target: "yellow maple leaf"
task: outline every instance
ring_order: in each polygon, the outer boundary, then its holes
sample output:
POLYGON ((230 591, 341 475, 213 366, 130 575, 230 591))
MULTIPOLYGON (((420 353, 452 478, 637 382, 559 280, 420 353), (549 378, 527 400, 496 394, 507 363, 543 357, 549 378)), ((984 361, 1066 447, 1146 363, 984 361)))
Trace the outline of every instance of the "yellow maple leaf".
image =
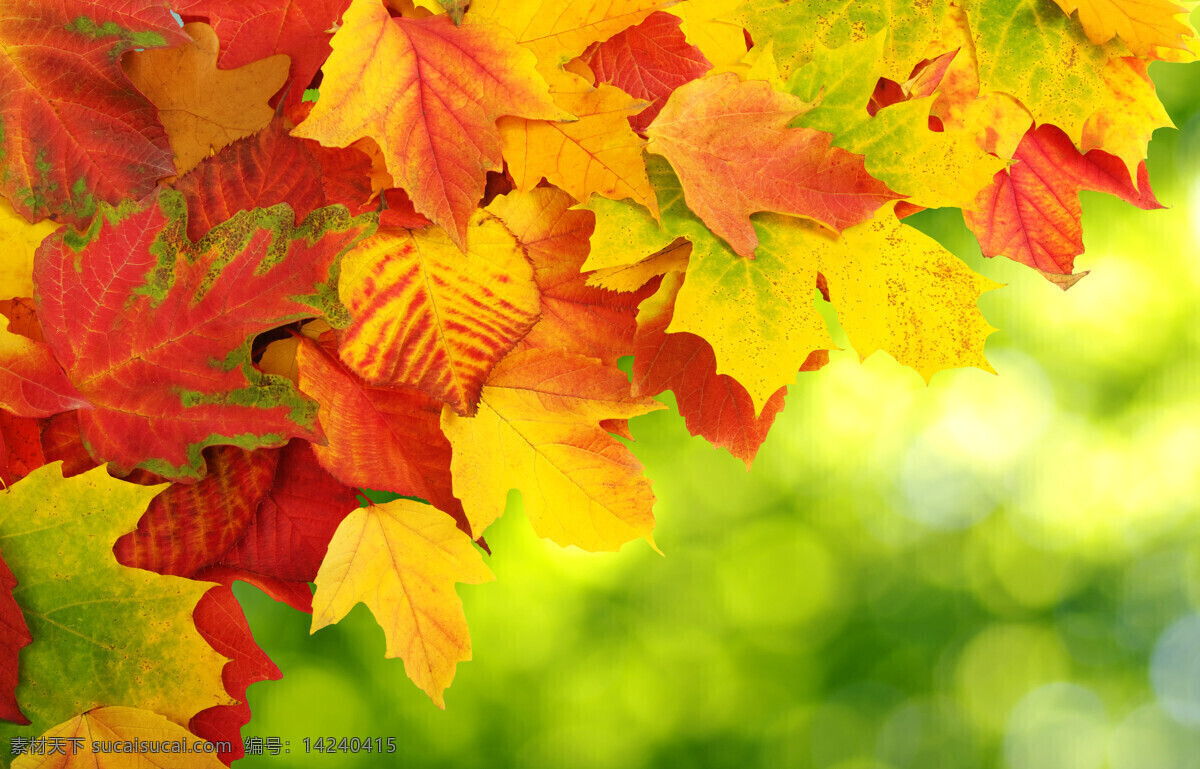
POLYGON ((815 350, 835 348, 813 303, 816 273, 824 275, 839 322, 862 360, 880 349, 927 380, 941 369, 972 366, 993 371, 982 354, 986 337, 993 331, 977 308, 978 296, 998 285, 974 272, 929 237, 899 221, 888 204, 870 221, 843 231, 841 238, 805 220, 762 214, 755 219, 764 243, 754 261, 739 258, 723 248, 694 249, 668 332, 693 332, 711 343, 717 356, 717 371, 734 377, 749 391, 759 411, 774 391, 790 383, 808 355, 815 350), (726 313, 711 313, 713 306, 727 307, 726 313))
POLYGON ((978 296, 998 285, 975 273, 935 241, 895 218, 894 203, 881 207, 870 220, 843 230, 840 236, 810 221, 776 214, 758 213, 751 220, 760 241, 754 260, 739 257, 684 205, 679 182, 665 162, 651 157, 648 173, 660 196, 661 226, 633 204, 595 199, 587 206, 597 216, 591 251, 604 256, 589 260, 583 268, 603 270, 637 264, 682 236, 692 243, 684 284, 678 295, 668 333, 687 332, 703 337, 714 348, 718 373, 730 375, 749 391, 758 414, 778 388, 788 385, 812 352, 836 348, 815 303, 818 273, 826 279, 832 304, 854 348, 863 358, 881 349, 928 380, 939 369, 973 366, 991 371, 982 353, 990 328, 977 307, 978 296))
POLYGON ((232 70, 217 69, 218 39, 211 26, 201 23, 188 23, 184 29, 194 43, 170 49, 154 49, 130 53, 122 62, 126 73, 137 88, 156 106, 174 152, 177 173, 182 174, 196 166, 201 160, 236 140, 250 135, 266 127, 275 112, 267 102, 287 81, 290 57, 278 54, 232 70))
POLYGON ((691 251, 691 243, 681 237, 665 248, 639 261, 628 264, 619 264, 593 272, 587 277, 586 285, 599 287, 620 292, 632 292, 638 290, 654 277, 668 274, 675 271, 685 271, 691 251))
POLYGON ((675 0, 474 0, 466 17, 493 19, 514 34, 517 42, 534 52, 539 62, 538 67, 543 74, 556 69, 583 52, 592 43, 605 40, 642 21, 650 14, 672 4, 675 0))
POLYGON ((986 338, 996 329, 988 324, 976 304, 983 293, 1001 286, 974 271, 936 241, 900 221, 888 205, 871 221, 843 232, 841 240, 830 239, 825 232, 809 227, 825 246, 816 255, 840 323, 861 360, 880 350, 919 373, 927 381, 939 370, 971 366, 995 374, 983 353, 986 338))
POLYGON ((442 428, 453 449, 452 469, 454 494, 461 499, 473 532, 480 533, 503 513, 509 488, 518 487, 522 492, 525 512, 537 534, 561 545, 574 545, 587 551, 614 550, 638 536, 651 541, 653 495, 634 455, 599 426, 602 420, 627 419, 664 407, 650 398, 630 396, 628 380, 623 372, 598 360, 555 350, 536 349, 512 353, 497 365, 482 392, 478 413, 472 418, 459 417, 447 406, 442 411, 442 428))
POLYGON ((1195 37, 1195 30, 1177 17, 1191 10, 1169 0, 1053 0, 1068 15, 1078 10, 1078 18, 1091 42, 1098 44, 1106 43, 1117 35, 1137 57, 1152 54, 1157 47, 1188 50, 1188 38, 1195 37))
POLYGON ((1083 152, 1099 148, 1122 159, 1134 181, 1138 178, 1137 167, 1147 156, 1149 142, 1155 129, 1175 126, 1158 97, 1147 71, 1149 61, 1130 57, 1110 59, 1105 66, 1104 76, 1113 104, 1092 114, 1085 124, 1079 149, 1083 152))
POLYGON ((657 215, 657 202, 646 175, 642 152, 645 142, 633 132, 627 119, 649 105, 633 98, 614 86, 604 84, 592 89, 580 80, 581 87, 571 92, 555 93, 555 103, 579 119, 574 122, 555 122, 503 116, 498 122, 503 141, 503 153, 518 190, 530 191, 543 177, 583 203, 594 193, 613 199, 631 198, 657 215))
POLYGON ((46 220, 31 224, 15 212, 8 200, 0 197, 0 300, 22 297, 32 297, 34 287, 32 277, 33 263, 36 250, 43 239, 58 228, 58 223, 46 220))
POLYGON ((161 769, 222 769, 225 765, 216 754, 204 752, 204 740, 155 712, 132 707, 111 706, 96 708, 76 716, 51 728, 42 735, 48 745, 63 744, 66 756, 53 750, 26 753, 15 758, 11 765, 12 769, 91 769, 102 766, 106 769, 140 769, 151 766, 161 769), (140 748, 147 742, 179 744, 186 747, 181 752, 149 751, 140 748), (109 743, 107 750, 94 751, 94 743, 109 743))
POLYGON ((995 174, 1006 167, 1006 162, 986 152, 977 145, 973 131, 952 128, 938 132, 928 129, 928 116, 935 97, 929 96, 902 101, 886 107, 851 131, 836 138, 837 145, 866 157, 865 165, 869 173, 896 191, 905 194, 912 203, 925 207, 941 207, 974 208, 976 195, 991 182, 995 174))
POLYGON ((367 605, 385 632, 387 658, 402 658, 407 676, 441 708, 445 709, 444 692, 454 678, 457 663, 471 659, 471 644, 461 601, 455 590, 455 583, 480 584, 495 578, 466 534, 458 529, 452 517, 429 505, 405 499, 354 510, 339 524, 315 579, 312 632, 343 619, 358 602, 367 605))
POLYGON ((743 28, 739 25, 724 19, 739 8, 745 0, 710 0, 705 2, 683 2, 668 8, 667 12, 679 17, 682 21, 681 28, 688 42, 699 48, 704 55, 717 69, 734 66, 747 54, 747 48, 743 28))

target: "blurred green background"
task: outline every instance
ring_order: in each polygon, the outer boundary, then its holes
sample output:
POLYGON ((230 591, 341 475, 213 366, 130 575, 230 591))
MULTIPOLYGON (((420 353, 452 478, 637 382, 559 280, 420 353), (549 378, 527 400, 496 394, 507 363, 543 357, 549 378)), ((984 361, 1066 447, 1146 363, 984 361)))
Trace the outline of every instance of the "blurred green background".
POLYGON ((533 535, 514 492, 506 514, 487 531, 496 583, 460 587, 471 629, 475 660, 460 665, 443 713, 406 679, 401 661, 383 659, 383 633, 361 604, 345 621, 309 636, 309 619, 241 583, 236 587, 258 640, 285 675, 248 690, 254 718, 243 734, 289 740, 291 754, 245 758, 243 767, 412 767, 588 769, 658 767, 865 769, 1188 769, 1200 766, 1200 359, 1200 65, 1156 65, 1150 70, 1179 131, 1159 131, 1150 149, 1150 179, 1167 210, 1144 212, 1097 194, 1083 194, 1086 253, 1078 265, 1093 272, 1065 294, 1032 271, 1002 259, 984 260, 957 212, 926 212, 912 219, 978 271, 1008 286, 982 297, 982 310, 998 331, 986 346, 999 377, 973 370, 939 373, 929 385, 881 354, 861 365, 853 353, 836 353, 825 371, 800 376, 753 469, 688 434, 677 414, 663 411, 632 421, 636 453, 654 484, 660 557, 641 541, 604 556, 563 550, 533 535), (395 736, 396 755, 303 755, 303 738, 395 736))

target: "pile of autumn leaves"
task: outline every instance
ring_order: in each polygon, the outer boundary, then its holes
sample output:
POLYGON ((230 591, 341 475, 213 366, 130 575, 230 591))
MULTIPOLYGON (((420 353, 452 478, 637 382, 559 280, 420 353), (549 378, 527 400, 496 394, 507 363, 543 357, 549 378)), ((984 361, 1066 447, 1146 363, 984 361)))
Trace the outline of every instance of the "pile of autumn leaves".
POLYGON ((476 0, 472 5, 351 0, 181 0, 182 30, 162 2, 8 0, 0 9, 0 192, 1 254, 0 411, 1 546, 0 717, 29 725, 1 735, 195 735, 234 743, 224 760, 239 756, 247 684, 280 675, 256 645, 228 585, 239 578, 312 615, 314 631, 367 602, 410 677, 438 703, 471 645, 455 585, 493 579, 476 545, 517 488, 534 532, 559 544, 606 551, 653 532, 653 493, 630 449, 628 420, 662 406, 650 397, 671 389, 689 430, 751 464, 797 371, 820 369, 835 346, 815 303, 829 302, 860 357, 882 350, 927 378, 945 367, 988 366, 982 351, 989 328, 975 302, 994 285, 900 220, 923 207, 960 207, 986 253, 1022 261, 1066 288, 1080 277, 1079 189, 1106 191, 1144 208, 1156 207, 1142 162, 1151 132, 1169 122, 1145 73, 1150 59, 1190 60, 1191 28, 1169 0, 1075 5, 1067 0, 708 2, 476 0), (357 509, 355 488, 387 490, 419 499, 357 509), (632 383, 616 364, 633 354, 632 383))

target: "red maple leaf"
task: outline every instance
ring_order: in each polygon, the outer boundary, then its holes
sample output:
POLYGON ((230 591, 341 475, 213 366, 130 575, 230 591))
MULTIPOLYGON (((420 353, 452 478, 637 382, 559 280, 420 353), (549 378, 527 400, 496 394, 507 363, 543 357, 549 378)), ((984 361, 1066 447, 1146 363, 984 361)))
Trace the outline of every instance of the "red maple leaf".
POLYGON ((227 582, 236 579, 252 583, 277 600, 283 601, 300 611, 311 611, 311 593, 308 583, 314 580, 331 538, 343 518, 358 505, 354 490, 338 481, 319 465, 309 445, 301 440, 293 440, 281 450, 274 484, 263 498, 254 517, 237 542, 211 566, 195 576, 199 579, 227 582))
MULTIPOLYGON (((976 236, 986 257, 1002 255, 1050 275, 1070 276, 1074 268, 1074 258, 1084 251, 1082 238, 1080 190, 1107 192, 1142 209, 1162 208, 1150 189, 1145 163, 1139 165, 1136 187, 1122 159, 1100 150, 1081 154, 1063 131, 1052 125, 1042 125, 1028 131, 1017 148, 1013 166, 996 174, 991 184, 976 197, 976 210, 963 212, 966 222, 976 236)), ((1071 280, 1055 279, 1065 288, 1075 283, 1071 280)))
POLYGON ((339 203, 347 206, 353 215, 371 209, 370 159, 355 148, 325 148, 314 142, 289 136, 280 118, 276 118, 266 129, 251 137, 237 141, 203 162, 175 183, 175 188, 184 194, 188 208, 188 236, 194 241, 239 211, 286 203, 291 206, 298 221, 317 208, 339 203))
MULTIPOLYGON (((4 560, 0 556, 0 718, 20 724, 31 723, 21 711, 15 692, 19 680, 18 657, 20 649, 31 643, 33 639, 20 608, 13 596, 13 589, 17 584, 17 580, 4 560)), ((4 415, 0 410, 0 418, 4 415)))
POLYGON ((634 97, 650 101, 650 106, 628 119, 635 131, 644 132, 660 111, 672 92, 681 85, 699 78, 713 66, 700 50, 689 43, 680 28, 681 18, 664 12, 655 12, 637 25, 629 28, 604 42, 591 46, 582 57, 592 69, 598 83, 610 83, 634 97))
POLYGON ((245 692, 250 684, 267 680, 280 680, 282 673, 255 641, 242 609, 229 586, 218 586, 208 591, 196 605, 193 616, 197 631, 219 653, 229 658, 222 671, 223 683, 227 693, 239 702, 234 705, 214 706, 201 711, 191 718, 188 725, 193 733, 213 743, 228 742, 232 750, 217 753, 227 765, 244 755, 240 728, 250 721, 251 715, 245 692))

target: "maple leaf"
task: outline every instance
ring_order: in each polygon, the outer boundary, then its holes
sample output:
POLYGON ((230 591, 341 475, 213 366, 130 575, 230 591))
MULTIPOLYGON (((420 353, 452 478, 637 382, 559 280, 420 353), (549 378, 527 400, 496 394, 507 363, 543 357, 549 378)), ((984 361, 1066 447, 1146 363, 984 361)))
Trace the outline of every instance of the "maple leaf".
POLYGON ((1168 0, 1053 0, 1067 14, 1078 11, 1077 16, 1091 42, 1098 45, 1106 43, 1118 35, 1136 56, 1152 55, 1155 49, 1161 47, 1188 50, 1189 43, 1184 38, 1195 37, 1195 30, 1179 19, 1179 15, 1188 13, 1188 9, 1168 0))
POLYGON ((580 270, 588 255, 594 219, 590 212, 571 210, 574 202, 568 195, 552 187, 540 187, 525 193, 515 192, 496 199, 489 208, 511 231, 525 249, 534 265, 536 281, 541 290, 541 319, 517 345, 517 349, 543 349, 568 351, 596 358, 614 365, 619 357, 632 352, 636 307, 641 295, 623 297, 609 291, 588 286, 580 270))
POLYGON ((568 120, 573 117, 553 104, 528 52, 515 44, 496 24, 474 23, 473 15, 459 28, 443 15, 419 19, 392 18, 378 0, 353 0, 333 41, 333 52, 324 68, 326 85, 308 118, 293 130, 293 135, 317 140, 327 146, 345 146, 362 137, 372 137, 383 150, 388 172, 409 195, 417 210, 445 229, 457 246, 465 248, 469 217, 483 193, 486 172, 501 168, 500 134, 495 119, 506 114, 542 119, 568 120))
POLYGON ((19 681, 19 652, 33 640, 22 612, 13 595, 13 590, 18 581, 5 561, 0 556, 0 718, 24 725, 31 723, 21 711, 15 694, 19 681))
POLYGON ((111 706, 92 709, 54 726, 41 735, 48 744, 74 745, 69 740, 76 738, 78 747, 68 747, 65 757, 58 759, 55 753, 28 752, 13 759, 12 769, 80 769, 103 766, 107 769, 139 769, 147 764, 146 754, 135 751, 94 753, 94 742, 113 744, 132 743, 143 741, 186 743, 185 752, 156 754, 153 760, 157 769, 221 769, 225 766, 217 756, 206 752, 200 738, 159 714, 146 709, 122 706, 111 706))
POLYGON ((663 161, 649 163, 650 178, 659 192, 662 226, 630 204, 596 200, 590 206, 597 218, 593 249, 604 242, 612 252, 601 266, 636 262, 685 236, 693 243, 684 284, 678 295, 668 333, 693 332, 711 344, 717 358, 717 373, 731 375, 752 397, 757 415, 777 389, 789 383, 813 351, 835 348, 813 300, 819 275, 823 276, 841 324, 862 359, 881 348, 928 379, 937 369, 972 365, 991 371, 981 352, 990 328, 976 307, 977 296, 996 285, 973 272, 932 240, 897 220, 891 207, 883 207, 870 222, 844 230, 840 237, 812 223, 786 216, 758 214, 754 225, 761 242, 755 260, 740 258, 715 236, 683 205, 680 184, 663 161))
POLYGON ((469 225, 468 247, 464 255, 443 229, 382 230, 353 248, 342 261, 339 295, 355 321, 342 333, 340 358, 368 383, 413 387, 451 405, 459 414, 472 414, 483 382, 491 368, 532 328, 539 316, 539 294, 531 265, 519 242, 494 215, 476 210, 469 225))
POLYGON ((899 81, 907 79, 913 66, 923 58, 929 45, 938 38, 940 19, 948 12, 949 0, 930 0, 913 3, 868 3, 855 0, 811 0, 807 2, 788 2, 784 0, 748 0, 728 18, 746 27, 757 44, 773 41, 775 53, 781 64, 781 73, 786 79, 797 68, 809 62, 818 43, 829 49, 836 49, 849 42, 882 32, 886 35, 880 75, 899 81))
MULTIPOLYGON (((238 540, 254 515, 260 501, 274 482, 278 452, 266 450, 252 452, 233 446, 215 446, 204 451, 207 474, 196 483, 174 483, 152 500, 146 512, 138 522, 136 530, 121 537, 114 546, 114 554, 122 565, 191 578, 202 568, 214 562, 238 540)), ((145 477, 151 474, 139 470, 131 474, 127 480, 148 485, 158 480, 145 477)))
POLYGON ((237 579, 252 583, 277 600, 283 601, 300 611, 311 612, 311 593, 308 583, 314 580, 330 539, 343 518, 358 505, 354 490, 340 483, 319 465, 311 447, 307 442, 296 438, 281 450, 274 484, 262 500, 254 517, 237 542, 211 566, 194 576, 198 579, 226 582, 237 579))
MULTIPOLYGON (((675 299, 683 282, 683 272, 672 272, 667 275, 658 291, 640 304, 638 315, 637 347, 632 369, 633 391, 634 395, 655 395, 669 389, 674 391, 679 411, 690 434, 704 437, 713 445, 725 449, 745 463, 748 471, 778 412, 783 409, 786 387, 775 391, 758 414, 748 392, 733 378, 716 372, 716 360, 711 346, 700 337, 689 333, 666 333, 673 314, 675 299)), ((817 370, 829 361, 826 351, 815 351, 808 356, 801 371, 817 370)))
POLYGON ((212 28, 203 23, 189 23, 183 29, 193 42, 167 50, 147 50, 133 53, 122 60, 127 76, 157 108, 175 156, 175 169, 181 174, 191 170, 199 161, 236 140, 253 134, 266 126, 274 114, 267 101, 286 81, 289 60, 283 54, 247 64, 235 70, 217 69, 218 39, 212 28))
POLYGON ((537 57, 539 70, 548 75, 570 60, 580 55, 593 43, 605 40, 640 22, 655 11, 671 5, 670 0, 472 0, 468 18, 490 18, 512 32, 517 42, 532 51, 537 57))
POLYGON ((4 321, 0 321, 0 371, 0 407, 20 416, 43 417, 72 409, 89 407, 89 403, 69 381, 48 345, 11 332, 4 321))
POLYGON ((1085 123, 1082 138, 1078 145, 1080 151, 1087 152, 1093 149, 1101 149, 1122 159, 1132 180, 1137 177, 1139 163, 1147 157, 1147 147, 1154 131, 1164 127, 1175 128, 1174 124, 1158 98, 1147 70, 1149 62, 1129 57, 1118 57, 1109 60, 1105 66, 1104 79, 1111 98, 1111 106, 1094 112, 1085 123))
POLYGON ((430 506, 410 500, 401 499, 352 511, 340 524, 314 582, 312 633, 343 618, 359 602, 366 604, 384 630, 387 658, 401 657, 407 676, 441 708, 445 709, 444 692, 454 678, 457 663, 471 659, 470 640, 461 601, 455 591, 455 583, 480 584, 496 579, 467 535, 460 531, 450 517, 430 506))
POLYGON ((528 350, 508 355, 493 371, 481 394, 479 411, 474 418, 457 417, 447 406, 442 411, 442 428, 453 449, 452 469, 454 494, 460 498, 475 536, 503 513, 509 488, 521 489, 526 513, 536 533, 563 546, 573 545, 588 551, 616 550, 627 541, 641 536, 651 542, 653 494, 634 455, 599 426, 601 420, 631 418, 663 407, 649 398, 631 396, 626 374, 593 358, 547 350, 528 350), (503 463, 488 461, 495 456, 506 457, 503 463))
POLYGON ((0 301, 20 297, 31 297, 33 293, 32 271, 35 251, 39 244, 60 225, 55 222, 45 220, 32 225, 14 211, 8 200, 0 197, 0 301))
POLYGON ((945 207, 972 208, 977 194, 990 183, 994 175, 1006 167, 1007 163, 979 147, 972 132, 964 130, 933 131, 928 128, 930 111, 936 96, 908 99, 884 108, 852 130, 836 139, 835 144, 864 157, 867 171, 893 189, 904 194, 913 204, 930 208, 945 207))
POLYGON ((300 318, 339 312, 334 286, 337 257, 374 227, 370 219, 351 219, 339 205, 313 211, 298 228, 287 205, 239 213, 194 244, 186 236, 186 211, 181 194, 169 190, 141 207, 101 208, 100 214, 87 232, 56 234, 40 248, 34 278, 39 287, 38 310, 48 342, 72 383, 95 408, 80 413, 81 432, 93 456, 113 463, 121 474, 139 466, 173 480, 202 475, 201 450, 208 445, 233 444, 248 448, 283 444, 291 435, 319 439, 314 403, 301 396, 286 380, 261 375, 249 363, 250 336, 300 318))
MULTIPOLYGON (((1082 155, 1061 130, 1053 126, 1039 126, 1026 134, 1014 157, 1018 162, 1008 169, 997 174, 989 187, 980 192, 974 211, 965 212, 966 223, 978 239, 985 256, 1003 255, 1041 271, 1048 276, 1072 274, 1075 257, 1083 252, 1079 191, 1084 189, 1112 194, 1141 209, 1161 208, 1150 189, 1145 164, 1140 165, 1135 187, 1120 159, 1098 149, 1082 155)), ((1066 289, 1074 280, 1061 284, 1066 289)))
POLYGON ((0 490, 6 488, 38 467, 46 463, 41 444, 40 426, 37 419, 17 417, 0 408, 0 490))
POLYGON ((160 48, 188 41, 161 0, 122 4, 66 0, 48 6, 38 0, 5 0, 0 5, 0 48, 0 108, 4 129, 0 137, 0 191, 29 222, 53 215, 59 221, 85 223, 95 213, 97 200, 115 204, 128 197, 139 198, 150 192, 159 178, 172 174, 171 151, 153 106, 129 82, 119 67, 122 53, 137 48, 160 48))
POLYGON ((222 678, 226 691, 238 703, 233 705, 219 705, 201 711, 191 718, 188 725, 193 733, 213 743, 228 743, 231 749, 217 754, 225 764, 242 757, 244 751, 240 728, 252 719, 245 692, 249 685, 260 681, 281 679, 282 673, 255 642, 244 613, 229 586, 213 587, 201 598, 194 612, 194 619, 198 632, 210 646, 230 660, 222 671, 222 678))
POLYGON ((289 105, 297 105, 330 53, 330 40, 341 16, 349 4, 349 0, 175 0, 175 9, 188 21, 208 20, 216 33, 222 50, 218 64, 224 69, 234 69, 277 54, 287 55, 291 61, 292 86, 286 96, 289 105))
POLYGON ((613 199, 631 198, 657 214, 657 202, 647 179, 642 156, 643 141, 632 130, 627 119, 648 106, 607 83, 593 89, 581 81, 571 90, 554 94, 555 104, 579 119, 573 122, 555 122, 503 116, 498 122, 503 142, 503 155, 518 190, 529 191, 543 178, 584 202, 594 193, 613 199))
POLYGON ((748 216, 756 211, 772 211, 810 217, 838 231, 869 218, 881 204, 898 196, 867 173, 861 157, 831 146, 831 135, 805 128, 787 129, 786 124, 805 109, 797 98, 773 90, 763 81, 742 82, 733 72, 694 81, 677 89, 647 131, 651 138, 650 151, 666 157, 678 173, 689 206, 718 235, 745 257, 753 254, 758 243, 748 216), (754 174, 744 173, 748 163, 756 168, 754 174))
POLYGON ((742 59, 749 47, 745 31, 740 24, 731 22, 727 18, 742 5, 743 0, 708 0, 702 3, 692 2, 679 2, 664 11, 681 19, 681 29, 689 43, 697 46, 706 58, 716 67, 730 66, 742 59))
POLYGON ((190 239, 197 241, 214 226, 229 219, 237 212, 287 203, 299 221, 318 208, 334 204, 343 204, 354 214, 364 213, 373 194, 370 184, 370 158, 355 148, 330 149, 289 135, 282 119, 276 118, 261 132, 232 144, 176 181, 173 187, 184 195, 188 209, 187 233, 190 239))
POLYGON ((1036 125, 1054 124, 1077 142, 1082 138, 1085 124, 1093 113, 1114 113, 1122 110, 1125 100, 1156 101, 1151 83, 1129 79, 1125 84, 1132 92, 1118 98, 1105 78, 1108 61, 1124 54, 1124 48, 1114 41, 1100 46, 1092 44, 1074 22, 1054 8, 1037 0, 975 0, 966 6, 975 38, 979 80, 982 92, 999 91, 1015 96, 1032 116, 1036 125), (1014 29, 1024 30, 1018 35, 1011 34, 1014 29))
POLYGON ((158 712, 182 724, 199 711, 212 706, 231 704, 220 679, 225 659, 202 639, 192 622, 193 609, 211 585, 121 566, 111 553, 118 535, 132 527, 162 486, 144 487, 114 479, 102 467, 65 480, 56 462, 33 471, 10 489, 0 510, 0 533, 4 540, 4 557, 19 581, 13 592, 35 640, 21 654, 21 681, 16 695, 31 723, 28 732, 0 726, 5 741, 15 734, 39 733, 73 715, 114 701, 158 712))
POLYGON ((328 445, 312 446, 320 464, 346 485, 387 491, 423 498, 448 513, 461 509, 452 492, 449 475, 450 447, 439 428, 440 403, 421 391, 409 388, 373 386, 361 380, 339 361, 336 351, 303 338, 297 351, 300 389, 321 404, 321 418, 328 445))
POLYGON ((598 44, 594 44, 585 51, 582 58, 592 70, 598 83, 609 83, 636 98, 648 101, 651 105, 628 119, 635 131, 643 132, 659 113, 670 95, 679 86, 703 76, 712 66, 701 50, 689 42, 680 28, 681 19, 668 13, 654 12, 641 22, 598 44))

